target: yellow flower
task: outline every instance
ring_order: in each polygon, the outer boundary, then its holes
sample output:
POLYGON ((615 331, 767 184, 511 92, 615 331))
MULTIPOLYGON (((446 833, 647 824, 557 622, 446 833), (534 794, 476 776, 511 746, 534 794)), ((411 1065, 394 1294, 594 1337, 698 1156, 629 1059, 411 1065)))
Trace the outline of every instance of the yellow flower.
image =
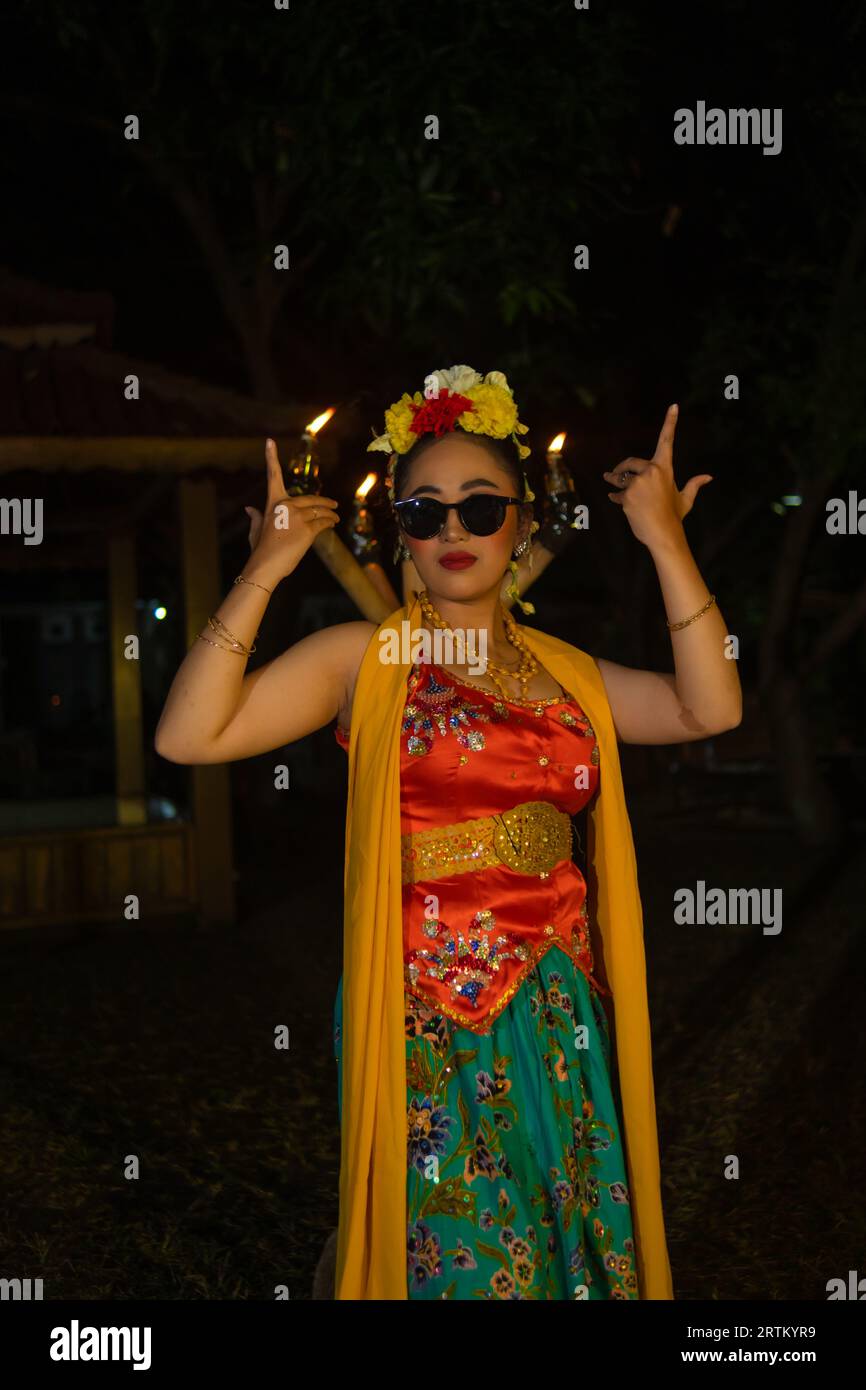
POLYGON ((506 438, 514 432, 517 424, 517 409, 513 399, 509 392, 496 385, 482 383, 468 389, 464 394, 472 401, 475 408, 472 412, 467 411, 458 417, 458 424, 469 432, 486 434, 495 438, 506 438))
POLYGON ((394 451, 401 454, 407 452, 419 438, 410 428, 415 417, 410 404, 423 405, 424 400, 420 392, 416 391, 412 396, 404 392, 400 400, 385 411, 386 430, 394 451))
MULTIPOLYGON (((454 421, 455 425, 468 432, 501 439, 511 436, 521 460, 528 456, 531 450, 519 442, 518 435, 527 433, 528 427, 518 420, 516 403, 505 375, 498 371, 488 372, 483 380, 477 372, 467 366, 457 366, 449 369, 441 369, 431 374, 438 382, 440 389, 446 386, 472 400, 473 409, 465 411, 454 421)), ((418 407, 425 405, 425 397, 417 390, 412 396, 404 392, 400 400, 392 404, 385 412, 385 432, 368 443, 368 451, 382 451, 394 455, 405 454, 420 438, 411 428, 414 421, 413 404, 418 407)))

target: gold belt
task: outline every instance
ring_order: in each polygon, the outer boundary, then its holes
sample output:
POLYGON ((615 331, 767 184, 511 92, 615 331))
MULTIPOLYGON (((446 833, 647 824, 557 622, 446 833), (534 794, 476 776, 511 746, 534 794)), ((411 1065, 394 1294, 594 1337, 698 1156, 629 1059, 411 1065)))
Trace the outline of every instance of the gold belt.
POLYGON ((401 836, 402 883, 430 880, 504 864, 520 873, 545 877, 558 862, 571 857, 571 823, 569 815, 546 801, 521 803, 502 813, 469 820, 401 836))

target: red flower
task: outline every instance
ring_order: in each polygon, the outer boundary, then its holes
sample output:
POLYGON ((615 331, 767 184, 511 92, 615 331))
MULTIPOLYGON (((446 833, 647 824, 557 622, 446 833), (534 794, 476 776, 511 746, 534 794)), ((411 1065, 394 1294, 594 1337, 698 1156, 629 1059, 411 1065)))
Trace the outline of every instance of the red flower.
POLYGON ((464 411, 475 409, 473 402, 461 394, 450 392, 449 388, 443 388, 438 398, 427 400, 423 406, 410 403, 414 418, 410 426, 411 431, 419 436, 432 431, 437 437, 453 430, 457 419, 464 411))

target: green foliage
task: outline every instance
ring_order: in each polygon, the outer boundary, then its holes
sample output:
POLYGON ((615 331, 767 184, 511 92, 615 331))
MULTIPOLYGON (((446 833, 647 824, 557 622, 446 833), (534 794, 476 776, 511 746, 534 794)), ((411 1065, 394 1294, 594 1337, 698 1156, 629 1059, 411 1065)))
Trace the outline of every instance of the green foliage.
POLYGON ((151 166, 179 169, 191 194, 206 199, 228 243, 242 283, 250 283, 266 244, 287 240, 296 265, 315 247, 324 273, 310 308, 336 333, 363 323, 374 337, 399 340, 410 351, 448 335, 455 318, 503 325, 515 351, 567 392, 574 388, 561 361, 562 337, 579 312, 583 333, 591 334, 605 312, 572 264, 570 248, 603 228, 611 193, 628 203, 630 175, 616 142, 601 136, 624 122, 639 96, 639 40, 634 20, 600 8, 589 25, 563 0, 546 8, 542 22, 532 6, 460 6, 443 25, 425 7, 374 0, 360 7, 319 0, 314 7, 281 12, 245 0, 219 11, 200 0, 177 6, 165 1, 118 11, 84 0, 70 14, 60 0, 48 0, 29 14, 35 42, 63 49, 58 96, 69 113, 120 122, 127 112, 138 113, 151 166), (440 121, 439 140, 425 140, 425 119, 434 114, 440 121))

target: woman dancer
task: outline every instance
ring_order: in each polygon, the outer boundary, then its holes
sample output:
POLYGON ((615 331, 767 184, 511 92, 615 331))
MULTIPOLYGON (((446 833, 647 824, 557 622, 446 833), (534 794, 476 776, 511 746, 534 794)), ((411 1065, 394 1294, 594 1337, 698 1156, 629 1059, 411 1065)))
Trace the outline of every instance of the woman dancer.
POLYGON ((250 562, 177 673, 157 731, 156 751, 179 763, 224 762, 281 747, 337 718, 337 737, 349 753, 343 972, 334 1012, 342 1143, 336 1298, 632 1299, 673 1297, 662 1216, 640 903, 616 743, 676 743, 714 735, 740 722, 741 698, 735 663, 725 659, 725 625, 689 551, 681 524, 707 474, 677 489, 671 461, 677 408, 669 409, 652 459, 627 459, 606 475, 634 533, 653 555, 672 632, 674 674, 628 669, 514 622, 500 600, 503 575, 530 543, 533 521, 517 408, 504 375, 456 367, 427 377, 429 397, 405 395, 386 412, 386 431, 369 448, 388 450, 388 491, 404 545, 424 588, 379 626, 361 621, 321 630, 250 675, 211 648, 246 657, 270 593, 336 516, 333 498, 287 497, 273 441, 267 443, 268 493, 265 513, 252 512, 250 562), (586 874, 572 858, 572 816, 586 809, 586 874), (453 633, 465 644, 433 661, 424 642, 453 633), (405 629, 417 642, 408 658, 399 640, 405 629))

